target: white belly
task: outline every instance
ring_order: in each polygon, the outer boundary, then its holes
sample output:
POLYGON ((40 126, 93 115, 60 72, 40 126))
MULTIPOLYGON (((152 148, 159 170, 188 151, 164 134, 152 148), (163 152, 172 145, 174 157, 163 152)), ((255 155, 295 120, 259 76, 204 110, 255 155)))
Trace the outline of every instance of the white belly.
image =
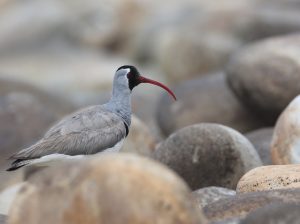
POLYGON ((107 153, 116 153, 120 151, 121 147, 122 147, 124 142, 124 138, 121 140, 115 145, 114 146, 103 151, 96 154, 107 153))

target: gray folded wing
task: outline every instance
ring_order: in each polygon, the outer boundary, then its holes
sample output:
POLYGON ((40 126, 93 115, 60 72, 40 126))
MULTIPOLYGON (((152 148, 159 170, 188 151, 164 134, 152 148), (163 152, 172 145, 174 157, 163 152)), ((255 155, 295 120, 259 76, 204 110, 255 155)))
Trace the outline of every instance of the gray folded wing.
POLYGON ((82 155, 95 154, 113 146, 121 140, 126 137, 126 127, 122 118, 113 113, 110 112, 101 106, 94 106, 79 111, 66 117, 50 129, 41 140, 32 146, 23 150, 12 156, 12 159, 29 159, 38 158, 47 155, 56 153, 70 155, 82 155))

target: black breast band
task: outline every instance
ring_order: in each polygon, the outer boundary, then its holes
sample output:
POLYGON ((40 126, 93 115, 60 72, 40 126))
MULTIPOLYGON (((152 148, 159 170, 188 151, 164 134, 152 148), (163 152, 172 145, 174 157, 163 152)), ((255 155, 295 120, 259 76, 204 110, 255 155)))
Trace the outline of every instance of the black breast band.
POLYGON ((125 126, 126 132, 126 138, 129 133, 129 129, 128 125, 124 122, 123 122, 125 126))

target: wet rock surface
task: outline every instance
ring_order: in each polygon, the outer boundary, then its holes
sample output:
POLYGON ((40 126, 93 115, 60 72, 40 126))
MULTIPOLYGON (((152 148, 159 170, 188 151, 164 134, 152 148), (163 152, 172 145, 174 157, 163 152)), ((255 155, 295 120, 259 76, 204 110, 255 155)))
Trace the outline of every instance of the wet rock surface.
POLYGON ((220 73, 217 74, 213 74, 206 77, 186 81, 175 87, 173 89, 177 96, 178 100, 174 102, 170 100, 168 95, 164 94, 161 98, 157 106, 157 122, 161 130, 166 136, 179 129, 192 124, 203 122, 211 122, 223 124, 243 132, 249 131, 263 126, 263 123, 258 119, 241 104, 226 84, 224 74, 220 73))
POLYGON ((102 155, 81 163, 66 164, 43 171, 31 177, 28 184, 23 187, 20 191, 9 214, 8 222, 12 224, 25 223, 135 223, 189 223, 193 224, 200 223, 206 223, 204 217, 189 199, 190 195, 190 191, 186 184, 175 174, 165 167, 151 160, 134 155, 124 154, 116 154, 112 155, 102 155), (62 168, 65 172, 59 172, 62 168), (122 185, 122 189, 118 187, 122 185))
POLYGON ((271 150, 272 160, 274 164, 296 164, 300 163, 300 139, 299 141, 300 133, 300 121, 299 117, 300 109, 300 96, 297 96, 288 106, 282 113, 276 123, 274 130, 274 134, 272 140, 271 146, 271 150))
POLYGON ((245 134, 245 135, 253 145, 257 151, 264 165, 270 165, 272 164, 271 153, 271 142, 274 130, 272 127, 266 127, 268 128, 263 128, 252 131, 245 134))
POLYGON ((158 145, 152 156, 155 159, 168 166, 180 175, 189 185, 194 190, 202 187, 213 186, 219 186, 234 189, 241 176, 249 170, 261 165, 260 159, 256 151, 248 140, 238 132, 228 127, 216 124, 204 123, 186 127, 174 133, 158 145))

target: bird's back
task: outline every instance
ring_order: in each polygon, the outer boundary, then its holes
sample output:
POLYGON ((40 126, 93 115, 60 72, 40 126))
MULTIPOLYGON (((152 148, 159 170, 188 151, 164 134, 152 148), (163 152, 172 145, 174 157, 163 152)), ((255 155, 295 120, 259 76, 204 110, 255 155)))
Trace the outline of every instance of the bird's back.
POLYGON ((52 154, 60 154, 72 156, 79 155, 88 155, 97 153, 113 147, 124 138, 125 138, 128 132, 128 126, 120 116, 108 110, 101 105, 85 108, 67 116, 48 130, 42 139, 30 147, 22 150, 11 157, 12 159, 19 160, 28 160, 40 158, 52 154))

